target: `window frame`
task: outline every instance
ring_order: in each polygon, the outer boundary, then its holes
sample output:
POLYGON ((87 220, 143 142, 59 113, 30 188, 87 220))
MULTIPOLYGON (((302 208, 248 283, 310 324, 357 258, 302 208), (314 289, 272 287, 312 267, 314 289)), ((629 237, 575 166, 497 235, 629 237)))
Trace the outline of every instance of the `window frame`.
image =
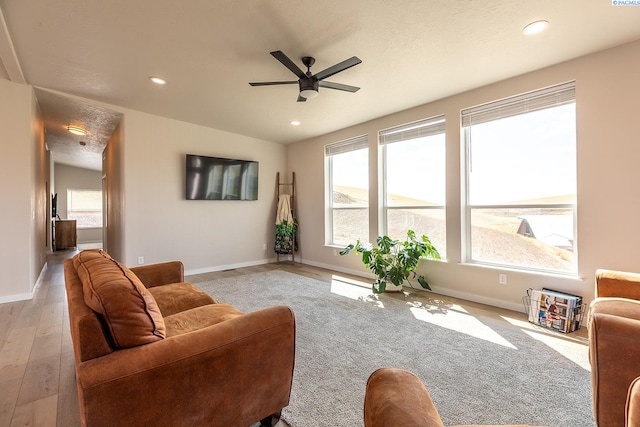
POLYGON ((76 219, 77 229, 99 229, 104 227, 104 218, 103 213, 104 209, 102 204, 103 202, 103 193, 102 189, 85 188, 75 189, 67 188, 67 213, 66 215, 68 219, 76 219), (90 193, 99 193, 100 209, 98 210, 78 210, 72 208, 73 199, 72 194, 75 193, 90 193), (72 214, 76 212, 94 212, 99 213, 100 221, 100 225, 96 226, 90 226, 84 225, 79 218, 73 218, 72 214))
POLYGON ((334 173, 333 156, 359 150, 366 150, 367 166, 367 176, 369 176, 369 149, 368 134, 362 135, 326 145, 324 149, 325 155, 325 246, 341 247, 352 242, 335 242, 335 232, 334 211, 363 210, 367 211, 367 230, 369 225, 368 214, 370 210, 370 200, 367 195, 367 205, 363 207, 335 207, 333 193, 334 185, 333 181, 334 173))
MULTIPOLYGON (((387 188, 389 172, 387 157, 387 147, 392 144, 400 143, 424 137, 439 135, 445 136, 445 156, 444 160, 446 169, 446 114, 442 114, 378 131, 378 144, 380 156, 380 164, 379 169, 381 173, 381 178, 379 186, 379 199, 380 211, 378 227, 380 234, 388 235, 389 230, 388 221, 389 215, 389 211, 398 210, 443 210, 445 219, 445 243, 446 241, 446 183, 447 179, 445 171, 445 203, 442 205, 417 205, 389 206, 387 198, 387 188)), ((440 252, 443 259, 446 259, 446 248, 440 252)))
MULTIPOLYGON (((462 169, 464 174, 463 185, 464 198, 463 219, 463 263, 539 273, 547 273, 574 277, 578 275, 578 261, 577 244, 578 240, 577 227, 577 186, 574 193, 575 203, 489 204, 472 204, 470 200, 471 196, 470 173, 469 168, 472 163, 471 154, 471 142, 470 127, 474 124, 484 123, 525 113, 542 110, 572 103, 576 106, 575 81, 571 81, 538 90, 491 102, 467 109, 461 111, 461 133, 462 137, 465 163, 462 169), (573 225, 573 267, 571 271, 486 261, 473 258, 472 223, 472 212, 478 209, 538 209, 542 210, 561 209, 571 209, 573 225), (473 122, 472 114, 480 115, 479 121, 473 122)), ((574 160, 577 164, 577 129, 575 144, 576 151, 574 160)))

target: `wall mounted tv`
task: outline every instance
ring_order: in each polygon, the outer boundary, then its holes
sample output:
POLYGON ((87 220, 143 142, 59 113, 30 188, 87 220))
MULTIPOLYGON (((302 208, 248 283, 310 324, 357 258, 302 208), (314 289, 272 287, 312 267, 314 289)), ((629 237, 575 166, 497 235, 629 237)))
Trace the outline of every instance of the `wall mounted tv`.
POLYGON ((258 200, 258 161, 242 160, 186 154, 186 200, 258 200))

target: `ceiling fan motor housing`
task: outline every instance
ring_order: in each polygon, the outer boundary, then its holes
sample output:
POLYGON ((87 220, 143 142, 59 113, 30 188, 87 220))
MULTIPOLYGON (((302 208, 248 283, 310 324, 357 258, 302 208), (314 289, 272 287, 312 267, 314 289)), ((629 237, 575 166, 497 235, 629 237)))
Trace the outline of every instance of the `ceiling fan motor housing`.
POLYGON ((300 92, 307 90, 311 90, 317 92, 318 92, 319 85, 319 81, 318 80, 311 77, 307 78, 301 79, 300 78, 299 83, 300 92))

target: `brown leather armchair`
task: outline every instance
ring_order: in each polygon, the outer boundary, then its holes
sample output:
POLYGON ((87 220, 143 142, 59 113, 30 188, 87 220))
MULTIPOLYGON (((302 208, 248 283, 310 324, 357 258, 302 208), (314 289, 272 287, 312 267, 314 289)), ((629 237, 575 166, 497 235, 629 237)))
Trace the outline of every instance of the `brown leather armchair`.
POLYGON ((364 427, 445 427, 428 392, 420 380, 412 373, 406 370, 391 368, 381 368, 372 373, 367 382, 364 406, 364 427))
MULTIPOLYGON (((442 421, 429 394, 423 384, 414 374, 405 370, 389 368, 381 368, 371 374, 367 383, 364 407, 364 427, 443 427, 442 421)), ((621 427, 640 427, 640 377, 633 380, 623 401, 622 411, 617 418, 620 423, 616 424, 621 427)))
POLYGON ((595 272, 595 297, 591 304, 588 325, 590 360, 592 368, 592 387, 594 416, 599 427, 625 426, 625 405, 630 385, 640 374, 640 274, 600 269, 595 272))

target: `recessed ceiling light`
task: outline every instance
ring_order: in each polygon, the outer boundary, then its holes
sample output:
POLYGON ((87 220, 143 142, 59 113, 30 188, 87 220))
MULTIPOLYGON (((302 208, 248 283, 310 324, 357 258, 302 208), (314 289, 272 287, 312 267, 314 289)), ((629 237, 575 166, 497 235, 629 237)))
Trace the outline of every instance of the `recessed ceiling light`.
POLYGON ((153 76, 149 77, 149 79, 154 83, 160 85, 164 85, 168 82, 166 80, 159 77, 153 76))
POLYGON ((545 20, 540 20, 531 23, 524 27, 522 31, 524 35, 532 35, 537 34, 543 31, 549 26, 549 22, 545 20))
POLYGON ((87 135, 88 132, 82 127, 78 125, 75 125, 71 124, 66 127, 69 132, 76 135, 83 135, 81 136, 87 135))
POLYGON ((298 126, 302 123, 300 121, 294 120, 295 121, 291 121, 290 124, 293 126, 298 126))

